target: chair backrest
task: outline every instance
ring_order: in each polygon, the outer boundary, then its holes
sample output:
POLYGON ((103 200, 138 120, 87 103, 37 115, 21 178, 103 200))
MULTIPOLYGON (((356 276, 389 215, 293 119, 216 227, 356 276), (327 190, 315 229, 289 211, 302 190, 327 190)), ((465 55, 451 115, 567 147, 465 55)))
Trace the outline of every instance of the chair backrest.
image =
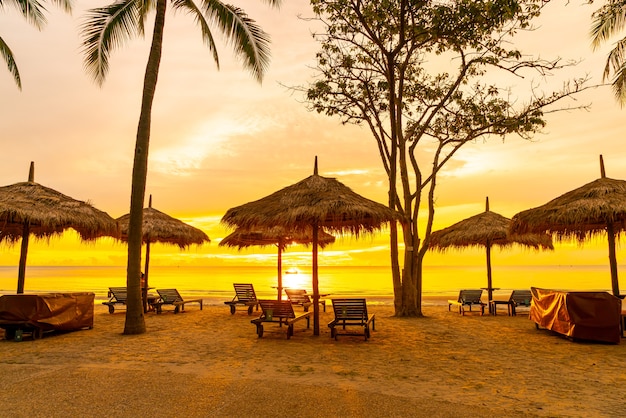
POLYGON ((110 287, 109 290, 109 295, 111 299, 112 300, 123 303, 127 300, 127 288, 125 287, 110 287))
POLYGON ((481 298, 483 290, 481 289, 476 290, 472 289, 468 290, 466 289, 460 291, 459 296, 459 302, 466 304, 481 304, 481 298))
POLYGON ((345 320, 350 321, 367 321, 368 317, 367 310, 366 299, 362 298, 344 298, 340 299, 332 299, 333 308, 335 319, 343 321, 345 320))
POLYGON ((281 319, 295 318, 295 313, 292 305, 289 300, 258 300, 259 303, 263 312, 264 317, 269 319, 274 318, 283 318, 281 319))
POLYGON ((180 294, 177 289, 157 289, 157 293, 158 293, 163 302, 167 302, 171 303, 176 302, 182 302, 183 300, 182 296, 180 294))
POLYGON ((252 284, 233 283, 236 295, 235 298, 241 302, 253 302, 258 301, 252 284))
POLYGON ((511 302, 513 302, 518 306, 530 306, 532 298, 531 291, 529 290, 513 290, 513 291, 510 298, 511 302))
POLYGON ((292 303, 299 304, 310 304, 311 301, 309 296, 304 289, 289 289, 285 288, 285 292, 292 303))

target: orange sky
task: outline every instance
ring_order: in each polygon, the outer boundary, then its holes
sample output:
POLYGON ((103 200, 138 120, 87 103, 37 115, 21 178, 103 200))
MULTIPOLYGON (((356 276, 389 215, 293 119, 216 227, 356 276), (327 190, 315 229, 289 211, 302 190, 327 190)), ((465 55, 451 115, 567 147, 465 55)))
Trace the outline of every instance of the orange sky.
MULTIPOLYGON (((341 125, 338 120, 308 112, 299 98, 280 85, 300 85, 311 79, 316 45, 310 35, 314 24, 297 18, 311 16, 308 0, 290 0, 277 12, 260 1, 235 1, 272 36, 272 63, 262 85, 257 84, 230 54, 228 46, 218 41, 222 69, 218 72, 188 15, 167 16, 164 52, 154 106, 147 194, 153 194, 153 207, 198 226, 209 234, 213 244, 181 253, 176 247, 154 246, 154 264, 210 264, 256 262, 261 252, 273 259, 273 249, 239 251, 218 247, 219 239, 228 233, 218 222, 228 208, 257 199, 311 175, 314 157, 318 156, 321 175, 334 177, 364 196, 385 203, 386 195, 385 178, 374 142, 366 129, 341 125)), ((40 33, 10 9, 3 9, 0 19, 0 33, 13 51, 22 75, 23 91, 19 92, 5 68, 0 69, 0 108, 3 152, 0 156, 0 183, 9 184, 27 180, 29 161, 36 161, 35 181, 78 199, 86 200, 115 217, 128 213, 132 160, 148 41, 135 40, 113 54, 108 79, 99 89, 83 71, 78 32, 84 9, 106 5, 105 1, 81 2, 70 17, 50 7, 49 25, 40 33)), ((493 138, 464 148, 437 183, 437 229, 484 210, 485 196, 489 196, 492 210, 509 217, 522 210, 542 204, 559 195, 599 177, 598 155, 603 153, 608 177, 626 178, 623 113, 607 87, 582 94, 578 103, 592 103, 591 110, 549 115, 547 128, 530 143, 517 138, 493 138)), ((607 49, 593 53, 589 46, 588 31, 592 6, 558 3, 548 5, 537 31, 519 40, 524 52, 540 53, 542 58, 560 57, 582 61, 570 76, 590 75, 599 84, 607 49)), ((29 254, 29 265, 125 264, 125 245, 108 241, 83 246, 71 232, 62 238, 32 245, 29 254)), ((559 245, 551 255, 517 250, 494 254, 494 263, 605 264, 608 257, 602 240, 579 249, 575 244, 559 245)), ((385 234, 357 241, 347 236, 323 251, 321 263, 364 264, 388 264, 387 240, 385 234)), ((446 256, 428 255, 427 264, 484 263, 482 251, 452 252, 446 256)), ((0 265, 17 265, 19 246, 1 248, 0 265)), ((305 248, 287 252, 285 263, 307 263, 311 255, 305 248)), ((558 86, 564 76, 550 82, 558 86)))

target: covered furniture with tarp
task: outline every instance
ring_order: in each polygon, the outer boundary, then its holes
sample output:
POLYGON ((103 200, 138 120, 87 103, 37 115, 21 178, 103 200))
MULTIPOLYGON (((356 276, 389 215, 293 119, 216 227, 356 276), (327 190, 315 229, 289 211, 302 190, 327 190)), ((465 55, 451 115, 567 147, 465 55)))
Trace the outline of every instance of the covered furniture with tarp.
POLYGON ((20 341, 24 333, 30 333, 33 339, 41 338, 46 331, 70 331, 93 328, 94 314, 94 304, 95 294, 91 292, 77 292, 72 293, 24 294, 14 294, 0 296, 0 327, 5 329, 5 338, 20 341))
POLYGON ((535 322, 537 327, 545 328, 573 339, 598 341, 613 343, 620 343, 621 300, 607 292, 579 291, 564 291, 544 289, 531 287, 532 299, 529 315, 530 319, 535 322))

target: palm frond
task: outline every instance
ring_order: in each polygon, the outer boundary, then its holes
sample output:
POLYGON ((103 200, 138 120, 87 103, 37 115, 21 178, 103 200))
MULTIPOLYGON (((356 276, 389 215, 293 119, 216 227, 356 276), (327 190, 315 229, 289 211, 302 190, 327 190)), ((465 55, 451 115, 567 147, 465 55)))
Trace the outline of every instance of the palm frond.
POLYGON ((614 93, 617 101, 623 106, 626 102, 626 64, 624 64, 614 73, 616 74, 613 80, 612 84, 614 93))
POLYGON ((8 70, 13 76, 14 80, 16 84, 20 90, 22 89, 21 80, 16 62, 15 61, 11 50, 0 36, 0 54, 3 58, 7 65, 8 70))
POLYGON ((251 19, 247 15, 242 9, 229 5, 225 4, 218 0, 203 0, 204 13, 210 21, 218 26, 229 42, 232 42, 235 54, 242 58, 244 66, 251 71, 253 75, 258 81, 262 81, 263 76, 269 64, 270 53, 269 48, 270 39, 269 35, 265 32, 251 19))
POLYGON ((50 0, 65 12, 70 13, 72 12, 73 2, 72 0, 50 0))
POLYGON ((143 37, 145 34, 145 23, 147 15, 152 11, 156 9, 156 0, 142 0, 141 3, 139 12, 140 16, 138 30, 139 35, 143 37))
POLYGON ((48 10, 36 0, 12 0, 11 2, 19 11, 28 23, 40 30, 44 27, 47 22, 44 13, 48 10))
POLYGON ((109 69, 109 56, 114 49, 121 46, 132 37, 138 33, 142 16, 141 13, 144 2, 140 0, 121 0, 101 8, 90 9, 87 13, 84 22, 81 26, 83 52, 85 56, 85 67, 87 71, 99 85, 103 83, 109 69))
POLYGON ((617 73, 623 65, 624 61, 626 57, 626 37, 617 42, 614 48, 610 52, 608 56, 603 74, 603 79, 608 79, 611 73, 617 73))
POLYGON ((211 32, 209 24, 202 12, 192 0, 173 0, 172 5, 175 10, 182 9, 193 17, 195 22, 200 26, 204 43, 207 45, 212 54, 217 67, 219 70, 219 58, 215 41, 211 32))
POLYGON ((592 46, 594 50, 595 50, 617 32, 621 31, 624 27, 626 23, 626 1, 622 0, 617 1, 611 1, 603 6, 592 15, 594 20, 592 24, 591 34, 592 46))

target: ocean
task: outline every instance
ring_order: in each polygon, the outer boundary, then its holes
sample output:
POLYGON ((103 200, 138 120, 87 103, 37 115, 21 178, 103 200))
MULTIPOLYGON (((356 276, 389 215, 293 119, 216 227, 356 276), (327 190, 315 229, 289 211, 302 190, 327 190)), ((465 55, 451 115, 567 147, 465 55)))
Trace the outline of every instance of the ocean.
MULTIPOLYGON (((232 283, 252 283, 259 298, 276 297, 277 267, 237 266, 176 267, 168 266, 150 266, 149 286, 156 288, 177 288, 183 296, 208 298, 208 303, 221 303, 232 298, 234 294, 232 283)), ((569 290, 611 291, 609 265, 571 266, 525 266, 496 266, 492 268, 493 286, 503 293, 515 289, 534 287, 569 290)), ((125 266, 108 267, 92 266, 26 266, 25 293, 64 292, 94 292, 98 301, 106 298, 108 287, 125 286, 125 266)), ((362 296, 382 304, 392 303, 393 291, 390 269, 385 267, 319 266, 319 292, 339 297, 362 296)), ((486 266, 425 266, 423 282, 423 296, 457 296, 460 289, 487 287, 486 266)), ((0 294, 14 294, 17 286, 17 266, 0 266, 0 294)), ((297 273, 287 274, 283 270, 283 286, 288 287, 311 289, 311 272, 301 268, 297 273)))

